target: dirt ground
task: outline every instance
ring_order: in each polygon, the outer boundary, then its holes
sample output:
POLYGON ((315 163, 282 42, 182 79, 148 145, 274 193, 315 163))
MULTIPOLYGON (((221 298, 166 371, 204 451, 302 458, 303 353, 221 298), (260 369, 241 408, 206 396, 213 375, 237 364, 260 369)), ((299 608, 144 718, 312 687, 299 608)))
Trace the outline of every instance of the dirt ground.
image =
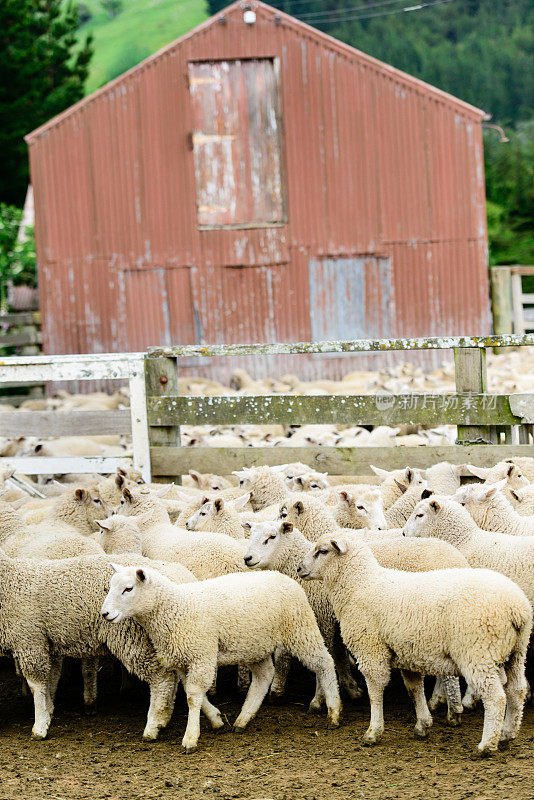
MULTIPOLYGON (((482 732, 482 710, 466 714, 461 728, 453 729, 445 725, 443 712, 437 712, 429 739, 421 743, 413 737, 414 715, 402 684, 395 682, 389 687, 385 703, 386 730, 383 742, 371 749, 361 745, 361 737, 368 723, 368 703, 345 704, 343 723, 338 730, 327 730, 325 718, 307 714, 307 704, 314 691, 308 675, 296 671, 291 675, 287 705, 264 706, 244 734, 212 733, 203 721, 198 752, 188 756, 181 754, 180 743, 185 727, 186 708, 183 694, 179 694, 172 722, 157 743, 146 744, 140 739, 148 704, 143 686, 133 697, 119 697, 117 678, 108 664, 100 670, 99 714, 86 718, 81 710, 81 685, 76 665, 71 666, 60 684, 49 740, 42 742, 31 741, 32 705, 22 697, 10 663, 0 659, 0 800, 121 800, 203 798, 253 800, 343 800, 347 798, 439 800, 528 800, 534 796, 534 707, 528 706, 518 742, 509 750, 481 762, 469 758, 482 732)), ((232 674, 221 676, 222 691, 216 702, 231 723, 236 717, 240 706, 232 674)))

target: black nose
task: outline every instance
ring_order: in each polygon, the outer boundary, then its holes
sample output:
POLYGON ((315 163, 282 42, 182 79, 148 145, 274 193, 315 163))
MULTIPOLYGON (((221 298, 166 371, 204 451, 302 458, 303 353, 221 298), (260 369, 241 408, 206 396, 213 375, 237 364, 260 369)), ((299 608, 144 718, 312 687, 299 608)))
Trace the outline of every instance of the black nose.
POLYGON ((248 564, 251 562, 252 558, 252 556, 245 556, 244 559, 245 563, 248 564))

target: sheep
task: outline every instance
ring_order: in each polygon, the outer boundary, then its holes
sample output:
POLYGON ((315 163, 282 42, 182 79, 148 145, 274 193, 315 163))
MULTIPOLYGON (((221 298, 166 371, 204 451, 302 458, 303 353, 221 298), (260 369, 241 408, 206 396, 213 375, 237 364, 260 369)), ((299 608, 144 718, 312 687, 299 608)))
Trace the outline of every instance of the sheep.
POLYGON ((456 465, 443 461, 433 465, 425 470, 421 470, 421 476, 426 479, 428 488, 438 494, 442 494, 453 495, 460 487, 460 477, 465 473, 465 464, 456 465))
POLYGON ((511 502, 516 512, 521 516, 529 516, 534 515, 534 484, 530 484, 529 486, 522 489, 510 490, 511 502))
POLYGON ((365 491, 359 492, 356 496, 344 490, 338 492, 338 502, 333 511, 333 515, 339 527, 359 529, 364 527, 380 530, 388 528, 383 509, 382 496, 378 488, 368 487, 365 491))
POLYGON ((190 532, 170 524, 163 502, 152 495, 125 489, 119 507, 121 514, 136 517, 141 534, 143 555, 148 558, 163 561, 178 561, 188 568, 200 581, 228 573, 244 571, 243 556, 246 543, 238 541, 229 536, 212 532, 190 532))
POLYGON ((322 579, 340 625, 343 641, 357 661, 366 681, 371 705, 371 722, 363 738, 366 744, 375 744, 383 736, 383 692, 389 681, 392 666, 399 666, 408 691, 413 696, 417 720, 415 728, 416 737, 425 737, 432 722, 424 694, 423 674, 462 675, 482 696, 485 713, 483 733, 476 752, 481 756, 489 755, 496 750, 500 741, 504 743, 516 737, 520 726, 527 687, 524 673, 526 653, 532 626, 532 608, 525 594, 510 580, 489 570, 449 569, 420 573, 410 573, 381 567, 369 547, 342 533, 335 537, 323 536, 311 549, 299 566, 299 575, 303 580, 322 579), (500 665, 504 665, 506 682, 503 688, 500 676, 500 665))
POLYGON ((528 480, 530 483, 534 482, 534 458, 526 456, 524 457, 515 457, 506 460, 508 463, 512 463, 518 466, 521 470, 523 474, 528 480))
POLYGON ((463 487, 452 498, 462 504, 469 512, 478 526, 486 531, 499 532, 515 536, 534 536, 534 517, 520 516, 502 492, 506 484, 506 479, 496 484, 475 484, 463 487))
POLYGON ((101 554, 102 550, 95 540, 87 536, 56 526, 42 529, 37 526, 28 526, 19 512, 10 505, 0 500, 0 545, 9 556, 21 558, 44 559, 60 559, 83 555, 92 555, 101 554))
MULTIPOLYGON (((301 582, 298 578, 296 570, 299 562, 311 544, 292 523, 279 521, 253 524, 248 526, 250 533, 248 546, 243 560, 249 569, 275 570, 301 582)), ((361 691, 352 675, 345 648, 335 647, 335 637, 337 626, 333 610, 321 586, 314 584, 302 584, 305 592, 316 618, 327 647, 334 659, 340 683, 352 700, 361 697, 361 691)), ((289 659, 280 667, 271 688, 271 695, 276 697, 283 694, 289 666, 289 659)), ((316 689, 316 702, 320 705, 321 699, 319 684, 316 689)))
MULTIPOLYGON (((114 555, 123 554, 135 555, 139 561, 139 556, 142 550, 142 542, 138 524, 135 518, 122 515, 114 515, 106 519, 97 522, 100 532, 100 544, 105 553, 114 555)), ((143 558, 143 563, 156 569, 171 580, 178 582, 188 582, 197 580, 194 574, 179 562, 165 562, 143 558)))
MULTIPOLYGON (((34 561, 10 558, 0 548, 0 652, 9 653, 14 657, 34 696, 35 720, 31 735, 37 739, 46 738, 53 713, 53 702, 63 658, 69 655, 74 658, 100 656, 106 647, 131 672, 150 684, 150 706, 143 736, 148 740, 156 739, 160 729, 166 726, 171 717, 176 689, 176 674, 160 663, 150 641, 141 628, 130 622, 119 628, 112 628, 102 621, 99 611, 109 584, 111 570, 107 555, 101 555, 52 561, 34 561)), ((86 705, 94 704, 96 697, 96 674, 94 682, 83 694, 86 705)), ((132 562, 125 555, 118 559, 124 565, 132 562)))
POLYGON ((383 506, 386 511, 403 493, 398 483, 405 485, 409 483, 412 472, 410 466, 403 469, 389 471, 370 465, 371 469, 380 480, 380 489, 383 499, 383 506))
POLYGON ((285 501, 280 504, 279 511, 279 519, 286 522, 290 522, 301 531, 304 536, 311 541, 315 541, 325 533, 331 532, 334 536, 339 530, 339 526, 330 510, 318 499, 310 495, 304 494, 302 499, 292 502, 285 501))
POLYGON ((194 486, 202 491, 217 491, 228 488, 231 488, 233 485, 228 479, 218 475, 208 473, 203 475, 195 470, 189 470, 189 475, 194 486))
POLYGON ((103 502, 97 488, 73 487, 68 489, 56 499, 50 513, 42 522, 35 526, 35 529, 44 532, 49 530, 53 527, 56 530, 60 529, 66 532, 73 532, 88 536, 92 535, 96 520, 107 517, 113 509, 107 503, 103 502))
MULTIPOLYGON (((248 664, 252 673, 252 680, 242 709, 234 724, 234 730, 242 731, 258 711, 272 681, 274 671, 271 655, 278 647, 298 658, 316 674, 325 697, 330 724, 339 725, 341 706, 333 661, 325 646, 303 589, 293 579, 275 572, 250 573, 237 576, 230 575, 179 587, 151 568, 117 567, 101 611, 103 619, 116 624, 131 616, 140 624, 153 644, 161 662, 171 669, 185 671, 184 682, 189 710, 187 727, 182 742, 185 753, 191 753, 196 749, 200 732, 199 718, 201 706, 212 683, 218 664, 248 664)), ((223 723, 219 714, 215 727, 222 727, 223 723)))
POLYGON ((505 492, 508 496, 509 490, 520 489, 529 485, 529 480, 522 472, 519 466, 512 462, 508 461, 501 461, 492 467, 488 468, 479 467, 468 464, 465 465, 466 472, 480 478, 490 485, 501 481, 505 478, 506 482, 505 492))
POLYGON ((516 536, 481 530, 466 509, 454 499, 447 496, 432 495, 418 503, 404 527, 405 536, 434 537, 447 541, 458 549, 466 558, 471 567, 490 569, 500 573, 512 580, 524 591, 530 602, 534 604, 534 537, 516 536))
POLYGON ((244 470, 232 472, 239 478, 239 485, 242 491, 249 491, 251 504, 254 511, 260 510, 277 502, 281 502, 289 495, 289 491, 280 472, 268 467, 263 466, 261 467, 254 467, 244 470))
POLYGON ((286 484, 289 490, 295 492, 307 491, 316 492, 330 488, 330 483, 326 473, 307 472, 293 477, 286 478, 286 484))
POLYGON ((417 503, 421 498, 422 492, 426 487, 426 482, 421 476, 419 470, 406 470, 408 485, 397 482, 400 490, 402 494, 384 513, 385 518, 388 528, 402 528, 417 503))
POLYGON ((245 535, 239 512, 248 502, 251 494, 247 493, 234 501, 230 502, 220 498, 205 502, 192 516, 187 519, 185 526, 187 530, 208 531, 223 533, 237 539, 243 539, 245 535))

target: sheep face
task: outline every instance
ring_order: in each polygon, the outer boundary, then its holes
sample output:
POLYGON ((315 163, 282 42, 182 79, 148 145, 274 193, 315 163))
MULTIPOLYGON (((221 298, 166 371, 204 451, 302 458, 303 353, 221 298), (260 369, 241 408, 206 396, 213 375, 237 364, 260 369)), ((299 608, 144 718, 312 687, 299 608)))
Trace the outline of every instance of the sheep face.
POLYGON ((344 491, 339 492, 338 502, 339 518, 336 513, 336 518, 339 524, 343 527, 348 527, 356 529, 367 528, 382 530, 387 529, 387 522, 384 514, 382 496, 379 490, 367 492, 360 498, 356 499, 348 492, 344 491))
POLYGON ((102 519, 110 515, 113 511, 112 507, 105 503, 97 490, 91 490, 83 488, 77 488, 74 492, 74 500, 76 505, 83 510, 89 521, 95 521, 98 519, 102 519))
POLYGON ((142 548, 142 543, 138 520, 139 518, 122 515, 114 515, 102 520, 96 522, 100 531, 99 543, 105 552, 109 554, 120 552, 141 552, 142 548))
POLYGON ((417 504, 403 529, 404 536, 425 537, 434 537, 447 541, 455 546, 459 546, 470 533, 474 525, 473 519, 464 507, 455 499, 445 496, 432 495, 417 504))
POLYGON ((317 492, 329 488, 330 484, 325 474, 317 473, 306 473, 306 474, 290 477, 286 477, 285 482, 288 488, 292 491, 304 491, 317 492))
POLYGON ((298 566, 297 571, 298 576, 303 580, 323 580, 325 571, 333 566, 337 566, 335 562, 348 552, 348 546, 346 540, 342 535, 334 537, 328 535, 321 538, 311 549, 298 566))
POLYGON ((208 522, 208 520, 221 513, 224 507, 224 501, 220 498, 218 498, 214 501, 210 501, 209 498, 205 497, 200 508, 187 519, 185 523, 186 530, 200 530, 205 527, 208 522))
POLYGON ((284 547, 284 537, 293 530, 293 524, 285 522, 264 522, 250 525, 250 531, 249 544, 246 552, 244 558, 245 565, 251 569, 275 569, 274 565, 277 561, 284 547))
POLYGON ((151 606, 148 589, 150 585, 150 576, 145 568, 126 567, 110 564, 114 572, 110 582, 110 588, 101 608, 101 614, 104 620, 114 623, 118 623, 127 618, 148 612, 151 606))

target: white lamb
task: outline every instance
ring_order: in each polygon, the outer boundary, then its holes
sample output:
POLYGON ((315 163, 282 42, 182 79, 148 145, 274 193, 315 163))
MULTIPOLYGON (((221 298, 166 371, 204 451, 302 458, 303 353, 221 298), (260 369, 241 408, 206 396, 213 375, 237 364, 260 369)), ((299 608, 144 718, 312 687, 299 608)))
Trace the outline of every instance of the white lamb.
POLYGON ((534 516, 520 516, 502 492, 506 484, 506 478, 502 481, 494 484, 471 484, 460 489, 453 497, 467 509, 479 527, 487 531, 494 531, 516 536, 534 536, 534 516))
MULTIPOLYGON (((279 647, 297 658, 317 675, 325 697, 331 724, 338 725, 341 706, 333 661, 325 646, 305 594, 294 580, 275 572, 234 576, 230 575, 185 586, 177 586, 154 570, 117 567, 117 573, 112 577, 109 592, 102 606, 102 617, 114 624, 132 616, 143 628, 153 644, 160 660, 168 668, 184 673, 184 684, 189 708, 188 721, 182 745, 187 754, 196 749, 200 732, 199 716, 201 707, 214 678, 218 664, 248 664, 252 673, 252 680, 242 709, 234 724, 235 730, 243 730, 257 712, 269 688, 274 672, 271 655, 279 647)), ((220 715, 212 723, 213 727, 223 727, 220 715)))
POLYGON ((210 531, 225 534, 236 539, 244 539, 245 535, 241 517, 239 513, 249 501, 250 494, 248 493, 233 501, 226 501, 220 498, 205 502, 199 509, 186 520, 185 526, 187 530, 196 531, 210 531))
POLYGON ((423 674, 462 675, 482 696, 485 712, 483 732, 478 748, 478 755, 488 755, 497 749, 499 741, 506 742, 516 737, 520 725, 527 688, 524 672, 525 658, 532 626, 532 608, 524 594, 511 580, 487 570, 448 569, 422 573, 411 573, 386 569, 379 565, 370 548, 341 533, 338 537, 324 536, 314 545, 299 567, 301 579, 322 579, 339 622, 344 642, 357 661, 366 681, 371 705, 371 723, 364 737, 364 743, 373 744, 380 740, 384 731, 383 710, 383 692, 389 681, 392 666, 400 667, 407 688, 414 700, 417 720, 415 730, 417 736, 425 736, 433 721, 424 696, 423 674), (504 690, 500 676, 500 669, 503 663, 506 676, 504 690))

